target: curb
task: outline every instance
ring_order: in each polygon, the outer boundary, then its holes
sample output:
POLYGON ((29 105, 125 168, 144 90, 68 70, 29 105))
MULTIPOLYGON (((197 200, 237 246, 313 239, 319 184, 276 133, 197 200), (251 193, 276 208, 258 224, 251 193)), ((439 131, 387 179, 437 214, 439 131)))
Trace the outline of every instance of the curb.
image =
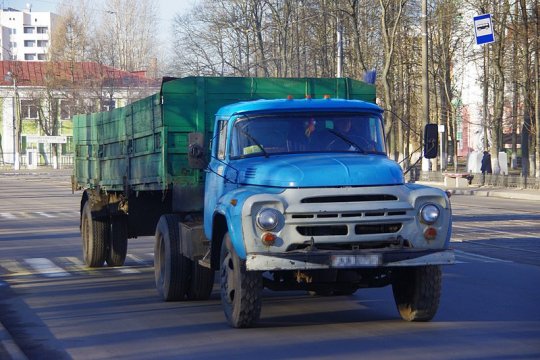
POLYGON ((540 191, 527 189, 510 189, 504 188, 482 187, 476 187, 471 189, 463 188, 447 188, 443 183, 431 182, 417 182, 415 183, 438 188, 447 191, 454 195, 480 196, 485 197, 490 197, 512 199, 535 201, 540 201, 540 191))
MULTIPOLYGON (((8 331, 0 320, 0 359, 13 360, 28 360, 27 356, 23 352, 14 340, 9 331, 8 331)), ((0 278, 0 291, 10 287, 9 285, 0 278)), ((0 299, 4 299, 4 291, 0 292, 0 299)))

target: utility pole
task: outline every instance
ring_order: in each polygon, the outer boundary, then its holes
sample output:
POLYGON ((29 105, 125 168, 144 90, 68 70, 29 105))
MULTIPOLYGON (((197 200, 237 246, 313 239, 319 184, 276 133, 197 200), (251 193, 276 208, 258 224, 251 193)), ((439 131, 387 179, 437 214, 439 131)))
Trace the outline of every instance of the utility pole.
MULTIPOLYGON (((422 44, 422 113, 422 127, 424 130, 429 121, 429 94, 428 71, 428 40, 427 17, 427 0, 422 0, 421 28, 422 44)), ((422 171, 426 172, 429 171, 429 159, 422 157, 422 171)))

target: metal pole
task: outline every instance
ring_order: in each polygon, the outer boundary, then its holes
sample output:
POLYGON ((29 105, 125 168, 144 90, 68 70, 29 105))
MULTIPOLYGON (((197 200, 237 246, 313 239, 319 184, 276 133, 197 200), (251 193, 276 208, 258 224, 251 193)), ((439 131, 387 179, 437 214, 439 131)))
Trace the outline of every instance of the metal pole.
MULTIPOLYGON (((429 93, 428 70, 428 50, 427 7, 427 0, 422 0, 421 28, 422 36, 422 106, 422 127, 424 130, 429 121, 429 93)), ((422 171, 429 171, 429 159, 422 157, 422 171)))
POLYGON ((13 128, 14 134, 14 170, 20 170, 20 155, 19 151, 20 147, 20 122, 19 105, 17 88, 15 75, 11 74, 13 83, 14 95, 14 130, 13 128))

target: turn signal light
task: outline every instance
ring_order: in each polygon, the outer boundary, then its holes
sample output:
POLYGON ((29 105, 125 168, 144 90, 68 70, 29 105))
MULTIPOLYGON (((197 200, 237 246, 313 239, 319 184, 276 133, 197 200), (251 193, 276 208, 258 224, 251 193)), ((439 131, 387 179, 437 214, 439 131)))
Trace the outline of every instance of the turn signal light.
POLYGON ((437 234, 437 230, 434 228, 429 227, 424 231, 424 235, 425 239, 429 240, 433 240, 436 238, 437 234))
POLYGON ((266 246, 270 246, 274 245, 275 241, 276 241, 277 237, 275 234, 267 232, 266 232, 261 235, 261 237, 262 243, 266 246))

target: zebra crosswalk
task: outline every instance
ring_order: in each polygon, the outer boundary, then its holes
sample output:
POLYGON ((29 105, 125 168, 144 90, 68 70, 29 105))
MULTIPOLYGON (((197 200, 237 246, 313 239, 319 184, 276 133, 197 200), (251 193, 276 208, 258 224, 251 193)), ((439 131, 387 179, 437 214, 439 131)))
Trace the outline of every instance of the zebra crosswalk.
POLYGON ((73 218, 81 216, 78 211, 56 211, 39 211, 31 212, 33 211, 24 212, 26 211, 4 212, 0 212, 0 222, 3 220, 9 220, 11 221, 16 220, 39 219, 68 218, 73 218))
MULTIPOLYGON (((114 267, 88 268, 80 258, 75 257, 33 258, 20 259, 16 260, 10 259, 0 259, 0 277, 8 280, 16 278, 65 278, 79 276, 99 276, 129 274, 140 274, 144 272, 152 271, 153 265, 153 253, 137 254, 128 253, 126 258, 125 265, 121 267, 114 267)), ((456 260, 456 264, 477 263, 508 263, 512 261, 498 259, 482 255, 455 250, 456 260)))
POLYGON ((127 254, 124 266, 120 267, 114 267, 88 268, 80 258, 76 257, 33 258, 17 259, 0 259, 0 278, 10 279, 17 278, 65 278, 75 276, 100 275, 138 274, 149 271, 153 266, 153 253, 141 255, 127 254))

